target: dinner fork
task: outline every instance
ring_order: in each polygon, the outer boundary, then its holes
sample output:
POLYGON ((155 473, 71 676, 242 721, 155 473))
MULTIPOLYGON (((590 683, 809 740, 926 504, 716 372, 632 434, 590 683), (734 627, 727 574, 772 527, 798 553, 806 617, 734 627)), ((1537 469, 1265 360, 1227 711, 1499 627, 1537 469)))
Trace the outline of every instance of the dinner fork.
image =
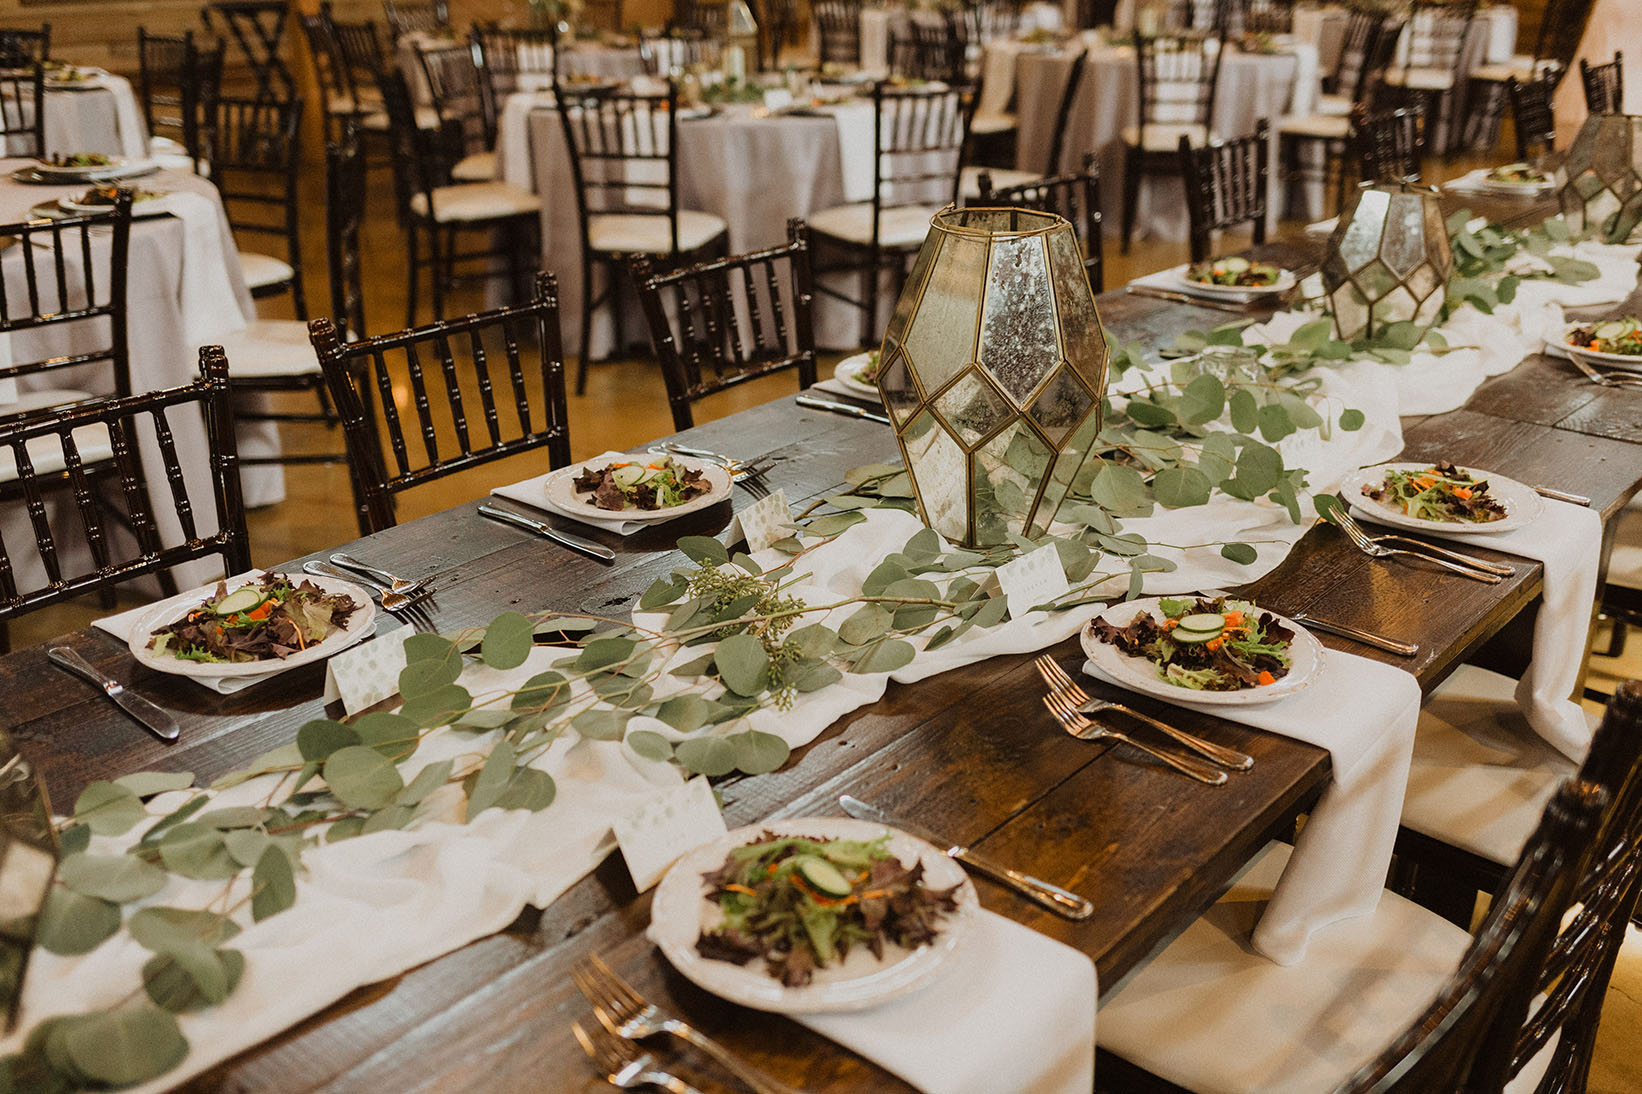
POLYGON ((1486 583, 1495 584, 1515 572, 1511 569, 1399 535, 1369 536, 1341 505, 1333 509, 1331 518, 1364 554, 1378 558, 1387 558, 1399 555, 1420 558, 1451 571, 1486 583))
POLYGON ((1049 654, 1039 655, 1034 664, 1052 691, 1070 700, 1082 715, 1113 711, 1123 713, 1154 727, 1181 744, 1232 770, 1245 771, 1253 766, 1253 758, 1240 752, 1202 739, 1118 702, 1091 698, 1062 668, 1049 654))
POLYGON ((1602 373, 1587 363, 1576 353, 1570 352, 1566 356, 1580 372, 1593 382, 1601 386, 1617 388, 1642 385, 1642 374, 1632 373, 1602 373))
MULTIPOLYGON (((391 588, 377 587, 378 597, 384 609, 395 614, 402 612, 414 610, 416 603, 428 595, 425 591, 417 595, 409 596, 394 592, 391 588)), ((305 571, 312 574, 352 581, 354 576, 344 572, 338 568, 317 560, 311 560, 304 564, 305 571)))
POLYGON ((660 1033, 674 1034, 701 1050, 744 1081, 758 1094, 790 1094, 789 1089, 736 1057, 725 1048, 687 1023, 668 1014, 644 998, 594 953, 575 964, 571 975, 577 987, 594 1007, 595 1016, 610 1033, 629 1040, 639 1040, 660 1033))
POLYGON ((369 565, 344 552, 334 552, 329 557, 329 561, 333 564, 359 573, 402 596, 413 597, 425 591, 431 579, 425 578, 414 581, 405 580, 387 571, 369 565))
POLYGON ((1120 732, 1090 721, 1077 711, 1075 703, 1062 692, 1052 691, 1043 698, 1044 704, 1066 732, 1081 740, 1095 740, 1109 738, 1128 744, 1157 758, 1181 773, 1207 784, 1220 785, 1227 781, 1226 770, 1190 758, 1147 746, 1120 732))
POLYGON ((732 483, 740 485, 756 498, 761 499, 769 496, 770 491, 764 477, 776 462, 772 457, 764 456, 745 461, 704 450, 685 447, 668 442, 648 449, 651 454, 666 455, 684 455, 716 462, 729 473, 732 483))
POLYGON ((600 1029, 587 1030, 578 1022, 572 1022, 572 1032, 583 1049, 604 1074, 606 1081, 619 1088, 630 1089, 641 1086, 655 1086, 675 1094, 702 1094, 699 1090, 657 1066, 654 1056, 639 1049, 629 1041, 625 1041, 600 1029))

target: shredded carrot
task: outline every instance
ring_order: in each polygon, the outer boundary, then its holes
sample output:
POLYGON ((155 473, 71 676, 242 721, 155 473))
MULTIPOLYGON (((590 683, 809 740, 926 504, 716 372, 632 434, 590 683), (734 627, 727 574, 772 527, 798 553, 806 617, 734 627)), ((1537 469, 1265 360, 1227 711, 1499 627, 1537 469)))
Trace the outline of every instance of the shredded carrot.
POLYGON ((1207 649, 1214 651, 1220 649, 1224 643, 1224 639, 1220 637, 1209 640, 1206 644, 1207 649))
POLYGON ((1164 631, 1171 630, 1177 627, 1180 622, 1176 619, 1170 618, 1165 620, 1159 625, 1164 631))
POLYGON ((1224 613, 1225 624, 1228 628, 1239 626, 1244 623, 1244 614, 1239 610, 1233 610, 1224 613))
POLYGON ((1455 487, 1452 491, 1455 497, 1464 500, 1470 500, 1472 496, 1472 492, 1469 488, 1461 487, 1455 487))
POLYGON ((751 896, 757 896, 756 890, 746 886, 735 883, 728 883, 723 887, 727 890, 736 892, 751 896))

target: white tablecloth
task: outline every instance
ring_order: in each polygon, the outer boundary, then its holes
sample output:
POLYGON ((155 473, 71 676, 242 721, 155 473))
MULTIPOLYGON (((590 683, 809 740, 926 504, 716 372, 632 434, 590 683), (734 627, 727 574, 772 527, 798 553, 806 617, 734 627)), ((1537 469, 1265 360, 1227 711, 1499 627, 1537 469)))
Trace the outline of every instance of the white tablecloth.
MULTIPOLYGON (((89 152, 138 158, 148 155, 148 134, 130 81, 120 76, 101 72, 73 89, 46 88, 43 96, 45 153, 66 154, 89 152)), ((11 155, 28 155, 30 147, 11 137, 5 143, 11 155)), ((32 116, 32 104, 25 104, 25 116, 32 116)))

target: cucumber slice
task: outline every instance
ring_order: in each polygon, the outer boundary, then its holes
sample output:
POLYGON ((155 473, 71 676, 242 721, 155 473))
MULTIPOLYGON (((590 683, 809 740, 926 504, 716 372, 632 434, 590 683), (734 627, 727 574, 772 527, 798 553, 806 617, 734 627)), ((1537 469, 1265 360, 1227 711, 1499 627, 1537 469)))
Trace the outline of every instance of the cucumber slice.
POLYGON ((640 483, 651 483, 662 475, 665 472, 661 469, 650 468, 646 467, 643 472, 638 481, 640 483))
POLYGON ((852 889, 851 884, 835 866, 823 858, 806 856, 797 863, 797 870, 811 886, 824 895, 837 898, 848 896, 852 889))
POLYGON ((263 603, 266 598, 263 592, 255 586, 244 586, 226 595, 218 601, 213 610, 220 616, 229 616, 251 611, 263 603))
POLYGON ((1241 257, 1233 256, 1222 259, 1218 264, 1226 271, 1232 273, 1238 273, 1247 270, 1250 265, 1249 261, 1241 257))
POLYGON ((1179 620, 1177 630, 1189 631, 1198 633, 1217 634, 1224 630, 1225 624, 1225 618, 1221 614, 1213 613, 1199 613, 1185 616, 1179 620))
POLYGON ((1189 631, 1178 627, 1169 633, 1170 640, 1180 645, 1189 645, 1205 643, 1219 637, 1224 631, 1208 632, 1201 632, 1189 631))
POLYGON ((633 486, 643 478, 645 470, 642 466, 635 464, 618 467, 612 472, 612 478, 617 486, 624 489, 633 486))
POLYGON ((1597 324, 1593 329, 1594 336, 1604 340, 1621 336, 1626 332, 1627 328, 1623 322, 1617 321, 1609 321, 1597 324))

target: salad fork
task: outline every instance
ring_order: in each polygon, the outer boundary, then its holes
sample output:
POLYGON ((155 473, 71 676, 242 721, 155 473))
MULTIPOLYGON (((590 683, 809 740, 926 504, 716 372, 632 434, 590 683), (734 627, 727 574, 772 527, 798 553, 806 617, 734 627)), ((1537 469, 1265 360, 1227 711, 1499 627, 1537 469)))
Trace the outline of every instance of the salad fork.
POLYGON ((1499 583, 1505 576, 1510 576, 1514 570, 1406 537, 1395 535, 1369 536, 1341 505, 1333 508, 1328 519, 1342 529, 1362 553, 1377 558, 1404 556, 1420 558, 1458 574, 1491 584, 1499 583))
POLYGON ((654 1056, 639 1049, 631 1043, 598 1029, 588 1031, 578 1022, 572 1022, 572 1032, 583 1049, 603 1073, 607 1082, 624 1090, 643 1086, 655 1086, 674 1094, 702 1094, 699 1090, 657 1066, 654 1056))
MULTIPOLYGON (((378 596, 382 606, 385 610, 396 614, 403 611, 413 610, 415 603, 425 595, 409 596, 395 592, 390 588, 377 586, 378 596)), ((312 574, 346 580, 353 580, 353 575, 344 572, 338 568, 317 560, 311 560, 304 564, 304 569, 312 574)))
POLYGON ((1043 697, 1043 702, 1060 725, 1070 735, 1082 740, 1096 740, 1108 738, 1128 744, 1157 758, 1183 774, 1209 785, 1223 785, 1228 777, 1225 770, 1191 758, 1147 746, 1120 732, 1095 723, 1084 717, 1076 708, 1076 704, 1063 693, 1052 691, 1043 697))
POLYGON ((426 578, 415 581, 406 580, 379 568, 371 566, 343 552, 335 552, 329 556, 329 562, 363 575, 399 595, 413 598, 427 589, 430 579, 426 578))
POLYGON ((610 1034, 629 1041, 642 1039, 661 1033, 673 1034, 701 1050, 745 1082, 758 1094, 791 1094, 787 1088, 734 1056, 725 1048, 687 1023, 668 1014, 646 1000, 595 954, 590 954, 573 967, 572 977, 577 987, 594 1007, 595 1016, 610 1034))
POLYGON ((1238 751, 1210 742, 1178 729, 1118 702, 1091 698, 1049 654, 1039 655, 1034 664, 1051 691, 1069 699, 1081 715, 1113 711, 1123 713, 1154 727, 1181 744, 1232 770, 1245 771, 1253 766, 1253 758, 1238 751))
POLYGON ((1642 374, 1632 373, 1602 373, 1583 360, 1577 352, 1568 352, 1566 356, 1580 372, 1593 382, 1601 386, 1617 388, 1642 385, 1642 374))

